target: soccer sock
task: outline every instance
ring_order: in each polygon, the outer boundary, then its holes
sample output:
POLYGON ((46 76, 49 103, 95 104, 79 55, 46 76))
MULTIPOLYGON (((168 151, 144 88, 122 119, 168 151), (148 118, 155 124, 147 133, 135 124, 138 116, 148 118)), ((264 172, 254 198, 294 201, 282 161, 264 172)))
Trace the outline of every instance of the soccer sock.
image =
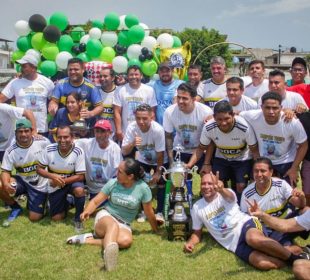
POLYGON ((164 202, 165 198, 165 190, 164 186, 158 186, 157 193, 157 207, 156 212, 159 213, 163 213, 164 202))
POLYGON ((83 197, 74 197, 74 201, 76 210, 75 215, 75 221, 80 221, 80 214, 83 212, 84 208, 85 200, 85 196, 81 196, 83 197))

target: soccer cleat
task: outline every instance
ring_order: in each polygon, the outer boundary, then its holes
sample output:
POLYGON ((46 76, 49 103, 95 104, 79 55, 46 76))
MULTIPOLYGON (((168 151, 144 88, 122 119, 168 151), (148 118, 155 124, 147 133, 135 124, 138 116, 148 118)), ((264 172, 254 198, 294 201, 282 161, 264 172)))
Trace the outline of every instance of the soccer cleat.
POLYGON ((107 271, 111 271, 115 269, 117 265, 119 248, 118 244, 116 242, 112 242, 104 249, 103 254, 103 258, 105 266, 105 268, 107 271))
POLYGON ((142 223, 146 221, 146 214, 145 216, 144 211, 143 211, 139 214, 138 215, 137 222, 142 223))
POLYGON ((11 212, 7 220, 9 222, 11 222, 17 218, 22 212, 22 208, 13 208, 11 211, 11 212))
POLYGON ((156 220, 158 225, 162 225, 165 221, 165 220, 162 213, 157 213, 156 215, 155 213, 156 220))

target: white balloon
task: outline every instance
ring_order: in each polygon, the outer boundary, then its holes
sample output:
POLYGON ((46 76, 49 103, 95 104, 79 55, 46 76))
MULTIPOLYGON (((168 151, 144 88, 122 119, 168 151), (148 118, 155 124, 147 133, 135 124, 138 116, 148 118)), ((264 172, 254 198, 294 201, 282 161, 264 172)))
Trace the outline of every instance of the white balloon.
POLYGON ((150 32, 149 27, 145 24, 140 22, 139 24, 145 31, 145 37, 148 36, 149 36, 150 32))
POLYGON ((142 49, 141 45, 135 44, 133 44, 129 46, 127 50, 127 55, 129 59, 138 59, 140 54, 141 54, 141 49, 142 49))
POLYGON ((116 33, 111 31, 105 31, 107 32, 103 32, 101 36, 101 41, 103 45, 104 46, 108 46, 113 47, 117 44, 118 38, 116 33))
POLYGON ((41 60, 41 53, 38 51, 34 49, 28 49, 25 54, 25 55, 28 54, 26 55, 31 55, 37 58, 37 60, 41 60))
POLYGON ((172 35, 171 35, 167 33, 163 33, 159 35, 157 39, 157 43, 159 44, 161 48, 172 48, 174 40, 173 39, 172 35))
POLYGON ((153 48, 157 45, 157 41, 155 37, 151 36, 146 36, 148 37, 145 37, 141 43, 141 46, 144 47, 148 48, 149 50, 153 51, 153 48))
POLYGON ((126 58, 122 56, 116 56, 112 61, 113 70, 117 73, 123 73, 127 71, 128 66, 128 62, 126 58))
POLYGON ((118 28, 118 30, 128 30, 128 28, 125 23, 125 19, 126 15, 122 15, 118 18, 120 19, 120 24, 118 28))
POLYGON ((80 40, 80 44, 81 43, 87 44, 87 43, 90 38, 91 37, 87 34, 83 36, 82 36, 80 40))
POLYGON ((158 74, 157 73, 155 74, 151 77, 151 80, 155 81, 160 79, 158 74))
POLYGON ((101 35, 101 30, 99 28, 95 27, 94 27, 90 29, 88 35, 89 33, 90 38, 95 39, 100 39, 101 35))
POLYGON ((15 23, 15 29, 16 33, 20 36, 27 36, 30 32, 31 30, 27 21, 23 20, 20 20, 15 23))
POLYGON ((57 55, 55 60, 56 64, 57 65, 59 69, 64 70, 66 69, 68 64, 68 60, 72 58, 73 57, 71 53, 64 51, 61 52, 57 54, 59 55, 57 55))

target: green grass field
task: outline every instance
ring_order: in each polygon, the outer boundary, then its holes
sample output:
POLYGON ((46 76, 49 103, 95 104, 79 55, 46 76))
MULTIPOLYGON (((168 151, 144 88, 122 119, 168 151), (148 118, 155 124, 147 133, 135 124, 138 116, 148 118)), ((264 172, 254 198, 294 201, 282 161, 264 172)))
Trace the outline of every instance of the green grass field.
MULTIPOLYGON (((57 223, 53 222, 47 217, 37 223, 32 223, 27 219, 27 210, 7 228, 0 227, 0 280, 15 279, 67 279, 185 279, 249 279, 253 280, 258 279, 270 280, 281 279, 293 279, 290 267, 276 271, 262 272, 254 269, 237 258, 219 245, 205 232, 203 240, 195 249, 194 253, 190 255, 182 253, 183 242, 171 242, 167 240, 167 233, 163 227, 158 235, 151 233, 149 223, 140 224, 134 221, 133 226, 134 242, 130 249, 120 251, 119 264, 116 271, 108 273, 104 271, 100 248, 88 245, 72 246, 65 243, 68 237, 75 234, 71 220, 74 214, 72 209, 65 221, 57 223)), ((0 225, 10 212, 0 205, 0 225)), ((85 232, 92 231, 93 218, 85 223, 85 232)), ((300 244, 304 245, 308 242, 299 240, 300 244)))

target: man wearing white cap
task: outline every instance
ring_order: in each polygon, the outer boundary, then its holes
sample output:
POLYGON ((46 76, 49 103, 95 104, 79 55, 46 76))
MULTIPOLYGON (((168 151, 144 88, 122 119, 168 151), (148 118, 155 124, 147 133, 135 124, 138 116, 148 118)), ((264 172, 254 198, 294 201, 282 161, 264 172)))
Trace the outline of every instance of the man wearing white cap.
POLYGON ((47 119, 47 107, 46 105, 54 87, 53 82, 44 76, 37 73, 37 67, 39 62, 37 57, 30 54, 26 54, 26 55, 16 62, 21 65, 21 77, 13 80, 6 86, 0 94, 0 103, 3 103, 12 98, 15 97, 16 101, 16 106, 31 110, 34 114, 36 121, 37 125, 37 129, 40 134, 44 134, 48 132, 47 119))

